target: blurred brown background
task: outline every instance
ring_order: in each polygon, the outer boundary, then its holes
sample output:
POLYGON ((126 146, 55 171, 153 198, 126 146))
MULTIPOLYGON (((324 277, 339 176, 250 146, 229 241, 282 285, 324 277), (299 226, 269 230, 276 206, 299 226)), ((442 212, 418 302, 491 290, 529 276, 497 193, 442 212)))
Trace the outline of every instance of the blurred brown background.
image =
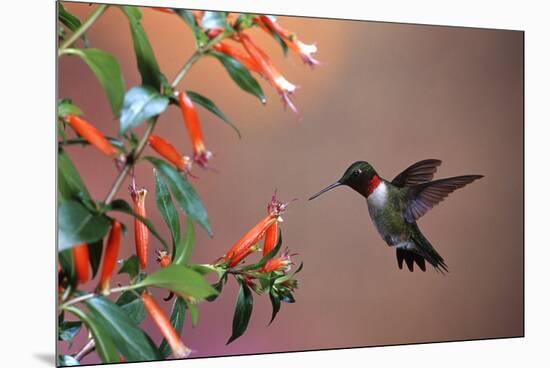
MULTIPOLYGON (((215 236, 211 239, 199 228, 194 261, 203 263, 215 260, 264 215, 266 205, 276 187, 282 200, 300 199, 291 205, 283 224, 284 241, 305 265, 294 305, 285 304, 275 322, 267 328, 271 311, 268 296, 256 297, 251 322, 245 335, 227 347, 236 296, 235 282, 230 282, 216 302, 201 304, 199 325, 192 330, 187 322, 182 335, 198 356, 225 355, 523 335, 523 36, 522 32, 318 19, 281 17, 278 22, 297 33, 304 42, 316 42, 323 65, 311 71, 294 54, 284 58, 278 45, 259 29, 250 32, 292 83, 300 85, 294 100, 304 118, 299 122, 290 111, 284 111, 276 93, 262 81, 268 100, 267 107, 238 89, 215 59, 206 58, 198 63, 180 85, 209 97, 241 128, 242 139, 209 112, 199 111, 207 145, 216 155, 212 163, 219 173, 197 171, 201 178, 192 181, 207 208, 215 236), (338 178, 352 161, 368 160, 384 178, 391 179, 405 167, 426 157, 444 160, 437 177, 482 173, 485 178, 453 194, 419 221, 420 228, 448 263, 450 274, 443 276, 432 270, 411 273, 397 268, 394 251, 381 240, 372 225, 364 199, 348 189, 338 189, 310 203, 305 199, 338 178)), ((116 135, 118 124, 112 115, 103 91, 86 65, 78 58, 62 57, 59 64, 59 98, 69 97, 84 110, 86 118, 109 135, 116 135)), ((178 17, 143 8, 143 22, 162 70, 170 80, 193 51, 194 45, 189 29, 178 17)), ((88 33, 92 46, 112 52, 121 64, 127 89, 140 83, 127 20, 119 10, 111 8, 88 33)), ((103 199, 116 175, 115 168, 95 150, 76 147, 69 152, 94 197, 103 199)), ((159 121, 157 133, 170 139, 183 153, 192 151, 178 110, 173 106, 159 121)), ((145 163, 137 168, 137 183, 150 189, 149 216, 167 239, 169 234, 154 205, 154 186, 151 167, 145 163)), ((66 3, 66 9, 84 19, 93 9, 85 4, 66 3)), ((124 239, 124 257, 134 250, 131 231, 124 239)), ((150 334, 157 342, 161 335, 151 326, 150 334)), ((93 354, 83 362, 98 362, 93 354)), ((76 348, 85 340, 84 334, 80 334, 76 348)), ((118 195, 130 200, 126 189, 118 195)), ((160 247, 153 237, 151 249, 160 247)))

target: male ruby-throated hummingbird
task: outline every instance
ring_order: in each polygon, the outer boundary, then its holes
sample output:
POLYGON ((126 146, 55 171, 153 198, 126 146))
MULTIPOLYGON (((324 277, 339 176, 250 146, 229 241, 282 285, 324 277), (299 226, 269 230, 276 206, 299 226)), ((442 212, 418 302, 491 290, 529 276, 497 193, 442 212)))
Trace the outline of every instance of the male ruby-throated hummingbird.
POLYGON ((309 198, 311 200, 336 187, 344 185, 350 187, 366 198, 370 216, 380 235, 389 246, 395 247, 398 266, 402 270, 403 260, 407 263, 408 268, 412 273, 415 263, 425 272, 425 259, 438 271, 448 271, 447 266, 442 258, 420 231, 416 222, 421 217, 430 209, 444 199, 452 192, 484 176, 480 175, 468 175, 446 178, 432 181, 435 172, 442 161, 434 159, 427 159, 413 164, 398 175, 390 182, 381 178, 370 164, 364 161, 359 161, 352 164, 338 181, 309 198))

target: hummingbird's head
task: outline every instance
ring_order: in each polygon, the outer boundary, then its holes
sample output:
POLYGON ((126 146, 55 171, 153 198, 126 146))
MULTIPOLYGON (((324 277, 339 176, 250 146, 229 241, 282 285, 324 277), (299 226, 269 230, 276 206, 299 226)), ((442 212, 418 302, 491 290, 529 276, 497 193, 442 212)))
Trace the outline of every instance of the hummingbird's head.
POLYGON ((350 187, 364 196, 371 180, 377 174, 373 167, 368 163, 364 161, 358 161, 349 166, 348 168, 340 179, 309 198, 311 200, 328 191, 336 187, 344 185, 350 187))

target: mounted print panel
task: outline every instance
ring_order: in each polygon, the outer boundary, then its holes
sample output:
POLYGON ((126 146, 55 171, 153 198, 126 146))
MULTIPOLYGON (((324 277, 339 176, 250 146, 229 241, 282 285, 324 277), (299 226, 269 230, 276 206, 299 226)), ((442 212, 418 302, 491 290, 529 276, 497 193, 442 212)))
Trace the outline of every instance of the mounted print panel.
POLYGON ((58 211, 57 355, 59 366, 180 359, 524 336, 523 111, 524 34, 520 31, 237 13, 225 2, 221 11, 59 2, 57 18, 57 190, 58 211))

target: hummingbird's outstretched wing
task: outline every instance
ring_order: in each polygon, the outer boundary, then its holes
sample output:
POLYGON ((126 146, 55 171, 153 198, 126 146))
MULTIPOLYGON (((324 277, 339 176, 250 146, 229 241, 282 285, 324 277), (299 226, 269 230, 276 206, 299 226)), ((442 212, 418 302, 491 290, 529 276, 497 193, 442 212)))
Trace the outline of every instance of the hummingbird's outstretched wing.
POLYGON ((432 180, 434 175, 437 170, 437 167, 441 165, 442 161, 435 159, 427 159, 418 162, 412 165, 407 168, 393 179, 391 183, 395 186, 400 187, 411 186, 422 183, 427 182, 432 180))
POLYGON ((407 188, 408 204, 403 214, 405 219, 410 223, 414 223, 417 219, 421 217, 430 209, 446 198, 449 194, 458 189, 463 187, 472 182, 483 177, 482 175, 464 175, 466 176, 461 176, 446 178, 420 184, 407 188))

